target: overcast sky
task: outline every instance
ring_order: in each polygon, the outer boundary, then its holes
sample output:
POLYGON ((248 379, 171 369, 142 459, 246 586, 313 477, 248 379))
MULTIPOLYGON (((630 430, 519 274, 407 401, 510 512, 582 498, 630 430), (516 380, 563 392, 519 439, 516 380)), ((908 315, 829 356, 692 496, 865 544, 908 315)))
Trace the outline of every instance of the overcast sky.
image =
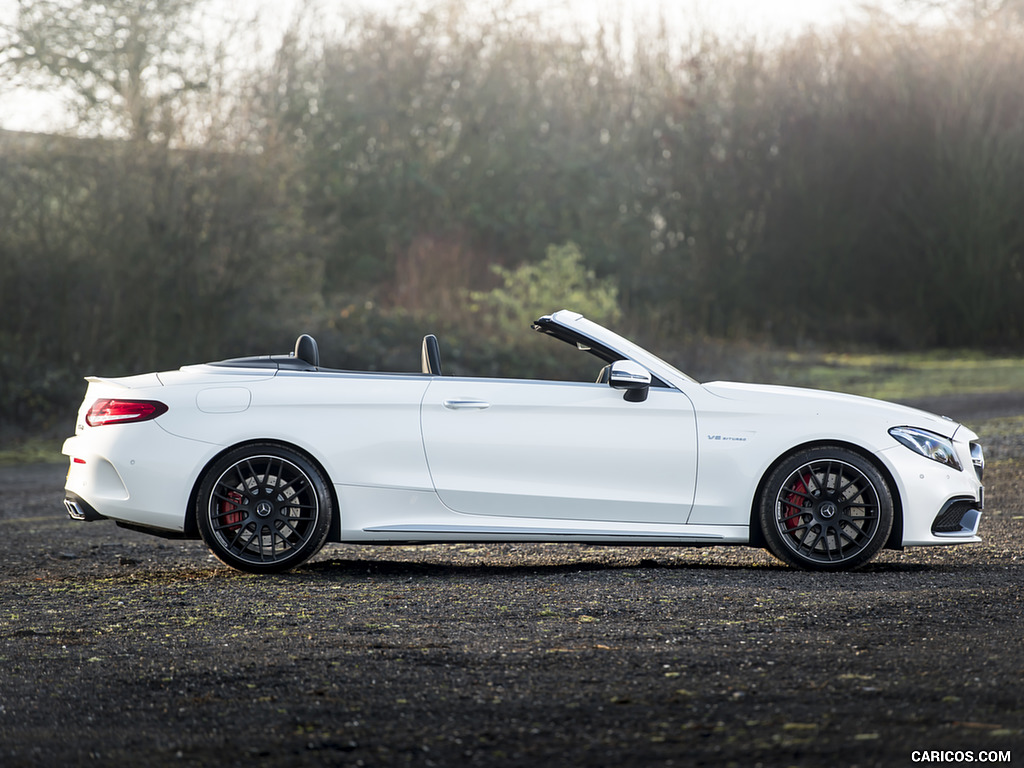
MULTIPOLYGON (((757 35, 765 38, 798 32, 809 26, 828 25, 860 13, 865 0, 517 0, 521 5, 536 9, 552 24, 566 23, 583 24, 603 18, 632 19, 664 12, 671 22, 715 27, 723 31, 757 35)), ((41 131, 59 129, 67 122, 57 98, 52 95, 7 90, 0 83, 0 127, 12 130, 41 131)), ((210 0, 213 5, 222 7, 228 15, 250 15, 257 6, 268 32, 265 39, 276 40, 275 32, 288 22, 299 0, 210 0)), ((430 0, 317 0, 326 15, 342 18, 354 8, 362 7, 387 12, 411 6, 430 6, 430 0)), ((888 10, 898 10, 902 0, 873 0, 872 4, 888 10)), ((8 21, 14 5, 0 1, 0 12, 8 21)))

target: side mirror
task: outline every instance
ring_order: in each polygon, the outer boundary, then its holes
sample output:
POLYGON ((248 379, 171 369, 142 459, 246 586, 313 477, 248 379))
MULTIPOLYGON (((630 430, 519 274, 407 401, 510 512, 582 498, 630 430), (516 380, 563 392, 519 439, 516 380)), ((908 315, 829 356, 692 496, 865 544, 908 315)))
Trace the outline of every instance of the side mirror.
POLYGON ((624 390, 624 400, 631 402, 644 402, 647 398, 652 379, 649 371, 639 364, 629 360, 620 360, 612 363, 609 373, 608 383, 613 389, 624 390))

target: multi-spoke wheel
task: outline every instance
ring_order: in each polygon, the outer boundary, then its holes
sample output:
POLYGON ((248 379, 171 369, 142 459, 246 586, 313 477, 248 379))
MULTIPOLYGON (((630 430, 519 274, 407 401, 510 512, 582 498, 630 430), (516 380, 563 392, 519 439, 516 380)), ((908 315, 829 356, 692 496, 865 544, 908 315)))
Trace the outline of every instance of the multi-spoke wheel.
POLYGON ((255 444, 232 450, 209 468, 198 491, 196 511, 198 528, 205 543, 218 558, 232 567, 251 572, 273 572, 286 570, 301 564, 321 548, 329 531, 332 513, 331 497, 321 472, 303 455, 286 447, 273 444, 255 444))
POLYGON ((837 446, 826 446, 796 452, 777 467, 767 481, 760 502, 760 522, 769 550, 777 557, 793 566, 815 570, 839 570, 853 568, 870 560, 885 543, 889 535, 893 519, 893 499, 887 483, 875 466, 859 454, 837 446))

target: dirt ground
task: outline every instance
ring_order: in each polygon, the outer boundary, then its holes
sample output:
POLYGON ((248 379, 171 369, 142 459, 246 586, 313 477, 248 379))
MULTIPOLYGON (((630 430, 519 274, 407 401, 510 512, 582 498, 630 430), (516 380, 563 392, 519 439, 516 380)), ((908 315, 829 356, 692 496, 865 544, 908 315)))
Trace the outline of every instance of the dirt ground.
POLYGON ((0 468, 0 766, 431 766, 891 766, 991 762, 1024 764, 1024 605, 1024 420, 995 413, 951 403, 986 439, 989 463, 982 545, 883 553, 860 572, 823 575, 789 570, 762 551, 745 548, 669 549, 541 545, 382 547, 329 546, 313 561, 289 575, 259 577, 233 572, 214 561, 200 543, 166 541, 119 529, 109 522, 72 523, 60 505, 64 466, 0 468))

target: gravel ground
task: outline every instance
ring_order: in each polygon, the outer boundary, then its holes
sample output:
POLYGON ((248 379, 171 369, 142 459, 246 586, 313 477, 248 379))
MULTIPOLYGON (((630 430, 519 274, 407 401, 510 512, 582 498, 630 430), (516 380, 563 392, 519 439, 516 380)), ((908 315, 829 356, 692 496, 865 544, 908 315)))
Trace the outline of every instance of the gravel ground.
POLYGON ((329 546, 313 561, 288 575, 255 578, 220 566, 199 543, 163 541, 101 523, 71 523, 60 506, 64 466, 0 468, 0 766, 224 765, 651 766, 892 766, 994 760, 1024 763, 1024 665, 1021 587, 1024 581, 1024 420, 985 413, 979 427, 988 445, 987 506, 980 545, 883 553, 860 572, 822 575, 789 570, 762 551, 743 548, 669 549, 540 545, 384 547, 329 546))

